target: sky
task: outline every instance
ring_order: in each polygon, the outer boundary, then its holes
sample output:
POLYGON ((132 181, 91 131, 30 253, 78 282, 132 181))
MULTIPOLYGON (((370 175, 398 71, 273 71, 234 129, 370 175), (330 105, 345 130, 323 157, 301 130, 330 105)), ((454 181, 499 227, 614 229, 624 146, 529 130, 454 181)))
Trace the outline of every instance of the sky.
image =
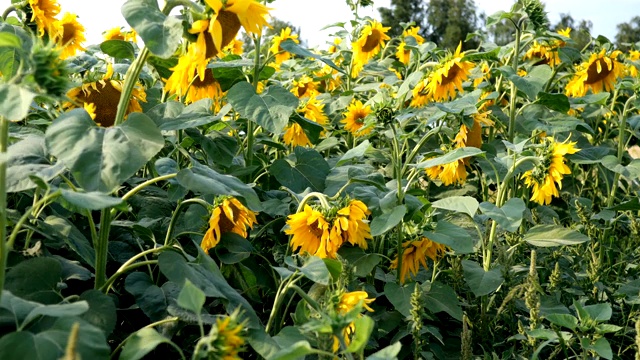
MULTIPOLYGON (((287 21, 301 28, 301 38, 307 41, 308 47, 327 47, 326 42, 331 40, 330 34, 336 32, 337 28, 321 30, 324 26, 338 22, 348 22, 353 18, 345 0, 277 0, 270 5, 273 9, 270 14, 280 19, 287 21)), ((592 36, 604 35, 613 41, 617 32, 616 24, 630 21, 634 15, 640 15, 640 0, 610 0, 606 2, 599 0, 542 0, 546 7, 551 24, 559 22, 561 13, 568 13, 576 20, 591 20, 593 24, 592 36)), ((87 44, 101 43, 102 31, 119 26, 129 27, 119 11, 124 0, 59 0, 63 12, 71 12, 79 15, 79 21, 86 27, 87 44)), ((500 10, 508 11, 516 0, 475 0, 477 11, 490 15, 500 10)), ((377 8, 382 7, 389 7, 390 0, 374 0, 374 5, 359 13, 379 18, 377 8)), ((11 0, 0 0, 0 11, 9 6, 11 0)))

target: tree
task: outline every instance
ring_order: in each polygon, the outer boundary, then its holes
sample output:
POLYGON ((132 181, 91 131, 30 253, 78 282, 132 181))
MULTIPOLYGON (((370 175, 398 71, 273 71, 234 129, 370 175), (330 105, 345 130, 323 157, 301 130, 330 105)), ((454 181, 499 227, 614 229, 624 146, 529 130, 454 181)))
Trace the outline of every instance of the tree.
POLYGON ((464 43, 467 35, 478 30, 477 24, 478 20, 474 0, 431 0, 427 2, 416 0, 391 0, 391 8, 379 8, 383 25, 391 27, 389 34, 396 37, 402 33, 401 23, 415 22, 421 29, 420 35, 444 48, 455 49, 462 40, 464 49, 478 47, 478 41, 474 40, 464 43))
POLYGON ((427 35, 424 20, 425 22, 425 9, 422 0, 391 0, 391 8, 386 8, 382 7, 378 9, 381 17, 381 22, 386 26, 390 27, 388 34, 393 37, 401 35, 403 30, 401 23, 407 23, 414 22, 416 25, 421 27, 421 31, 420 35, 424 37, 427 35))
POLYGON ((622 23, 617 25, 618 32, 615 37, 615 43, 617 47, 621 50, 626 51, 629 49, 629 45, 640 41, 640 16, 635 16, 627 23, 622 23))

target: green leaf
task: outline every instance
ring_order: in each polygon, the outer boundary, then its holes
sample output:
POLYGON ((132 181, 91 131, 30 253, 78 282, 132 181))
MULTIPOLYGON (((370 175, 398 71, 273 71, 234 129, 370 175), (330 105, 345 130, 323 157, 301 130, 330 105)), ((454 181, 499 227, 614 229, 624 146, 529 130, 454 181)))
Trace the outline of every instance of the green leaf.
POLYGON ((411 308, 410 300, 416 284, 414 283, 403 285, 398 284, 394 282, 387 282, 384 287, 384 293, 387 298, 393 306, 393 308, 405 316, 410 316, 410 312, 411 308))
POLYGON ((204 305, 206 298, 204 292, 194 285, 187 279, 186 279, 183 287, 178 297, 177 302, 178 305, 183 308, 191 311, 196 314, 200 314, 204 305))
POLYGON ((0 115, 11 121, 21 121, 27 116, 33 100, 36 94, 26 88, 19 85, 4 83, 6 84, 0 84, 0 115))
POLYGON ((150 52, 161 58, 167 58, 171 57, 179 45, 182 38, 183 28, 180 20, 174 17, 164 15, 159 8, 156 0, 129 0, 122 5, 121 11, 127 22, 136 32, 142 39, 150 52))
POLYGON ((308 341, 305 340, 297 342, 290 346, 282 349, 267 359, 269 360, 295 360, 303 358, 307 355, 315 353, 308 341))
POLYGON ((424 232, 423 235, 433 241, 446 245, 459 254, 474 253, 474 241, 464 228, 443 220, 438 221, 435 229, 430 232, 424 232))
POLYGON ((482 52, 472 53, 464 56, 461 60, 462 61, 479 61, 483 60, 492 61, 497 61, 501 48, 499 47, 495 47, 495 48, 491 50, 486 52, 482 52))
POLYGON ((542 91, 546 83, 551 79, 553 72, 548 65, 540 65, 532 68, 530 72, 523 77, 514 74, 512 69, 504 66, 498 69, 508 76, 509 80, 513 82, 519 90, 523 92, 532 101, 536 99, 538 93, 542 91), (504 70, 508 69, 508 71, 504 70))
POLYGON ((236 84, 228 91, 227 98, 229 102, 243 117, 255 122, 266 130, 275 134, 280 134, 289 121, 290 116, 297 108, 299 101, 297 97, 281 86, 271 86, 265 89, 262 93, 258 95, 252 85, 247 82, 241 82, 236 84))
POLYGON ((178 173, 177 178, 178 182, 187 189, 203 194, 222 195, 229 195, 243 198, 249 208, 258 212, 261 208, 260 200, 254 190, 236 177, 229 175, 223 175, 208 167, 201 165, 194 161, 192 168, 182 170, 178 173))
POLYGON ((228 232, 222 234, 219 244, 215 247, 215 251, 221 262, 225 264, 235 264, 249 258, 254 249, 250 242, 245 238, 233 232, 228 232))
POLYGON ((98 210, 115 207, 121 205, 123 202, 123 199, 110 196, 100 192, 89 192, 85 193, 81 192, 71 191, 64 189, 60 189, 63 198, 70 203, 80 208, 92 210, 98 210))
POLYGON ((363 157, 365 153, 369 148, 370 144, 369 140, 365 140, 357 146, 347 151, 340 159, 336 164, 336 166, 340 166, 354 159, 359 159, 363 157))
POLYGON ((5 289, 9 291, 16 296, 27 300, 36 301, 45 304, 56 304, 62 299, 58 293, 58 284, 62 279, 62 269, 59 261, 49 257, 35 257, 21 262, 9 269, 6 275, 5 285, 5 289))
POLYGON ((128 59, 133 60, 135 57, 135 51, 133 46, 130 42, 121 40, 113 39, 115 40, 106 40, 100 44, 100 48, 102 52, 117 59, 128 59))
POLYGON ((484 151, 474 147, 462 147, 454 150, 444 155, 426 160, 416 165, 417 168, 422 169, 429 168, 434 166, 443 165, 468 157, 484 154, 484 151))
POLYGON ((616 173, 618 173, 630 180, 634 180, 640 178, 640 159, 635 159, 630 162, 627 166, 621 165, 616 156, 612 155, 608 155, 601 159, 602 165, 606 168, 616 173))
POLYGON ((555 225, 536 225, 525 234, 523 239, 532 245, 542 247, 549 247, 567 245, 574 245, 589 241, 589 237, 574 230, 555 225))
POLYGON ((611 147, 601 146, 596 146, 594 147, 589 147, 582 149, 577 153, 568 155, 567 157, 572 163, 579 164, 589 164, 600 163, 604 157, 613 153, 613 149, 611 147))
POLYGON ((200 144, 210 160, 219 165, 225 167, 230 167, 232 164, 239 147, 236 139, 223 133, 218 131, 214 131, 204 136, 196 129, 185 129, 185 133, 191 137, 196 143, 200 144))
POLYGON ((377 254, 368 254, 358 247, 342 247, 339 252, 340 256, 346 259, 352 268, 353 274, 358 277, 365 277, 372 274, 374 268, 382 261, 382 257, 377 254))
POLYGON ((612 313, 612 309, 610 303, 601 303, 598 304, 576 307, 581 321, 584 322, 591 320, 598 322, 607 321, 611 319, 612 313))
POLYGON ((164 147, 164 139, 152 120, 142 113, 131 113, 123 124, 109 128, 102 128, 97 126, 83 109, 76 109, 59 116, 46 131, 46 143, 50 153, 59 158, 71 171, 78 183, 88 192, 95 191, 110 193, 134 174, 164 147))
POLYGON ((524 202, 521 198, 511 198, 504 204, 502 208, 499 208, 493 204, 488 202, 484 202, 479 205, 482 212, 484 214, 495 221, 504 229, 509 232, 513 232, 517 231, 521 224, 526 206, 524 202))
POLYGON ((80 299, 87 302, 89 306, 89 310, 80 317, 103 331, 107 337, 112 333, 115 328, 117 320, 116 306, 113 299, 109 296, 96 289, 90 289, 81 294, 80 299))
POLYGON ((463 316, 463 312, 456 293, 450 286, 437 282, 431 284, 430 290, 423 295, 424 299, 424 306, 432 313, 445 312, 457 320, 462 321, 463 316))
POLYGON ((478 297, 487 295, 497 290, 504 281, 500 267, 496 267, 488 271, 486 271, 476 262, 468 260, 463 260, 462 263, 465 280, 466 284, 470 287, 471 291, 478 297))
POLYGON ((58 360, 61 350, 57 344, 45 338, 38 337, 30 332, 22 331, 7 334, 0 338, 0 359, 18 359, 41 360, 58 360))
MULTIPOLYGON (((214 116, 212 112, 213 100, 210 98, 205 98, 188 105, 184 109, 180 109, 179 105, 175 105, 165 108, 165 111, 170 112, 159 118, 153 119, 158 125, 159 129, 165 131, 182 130, 201 126, 209 124, 219 120, 229 112, 230 106, 226 105, 221 109, 219 113, 214 116), (171 116, 180 110, 181 112, 177 115, 171 116)), ((157 110, 163 110, 161 108, 157 110)))
POLYGON ((613 359, 613 352, 611 347, 607 339, 603 337, 601 337, 592 344, 585 349, 594 351, 601 357, 609 360, 613 359))
POLYGON ((0 311, 0 325, 8 327, 14 327, 22 322, 33 309, 43 305, 36 302, 28 301, 14 295, 9 291, 5 289, 2 293, 0 308, 8 310, 6 311, 0 311))
POLYGON ((303 130, 305 134, 311 143, 315 144, 318 140, 321 134, 324 130, 323 126, 302 116, 297 112, 289 119, 298 124, 303 130))
POLYGON ((88 264, 93 268, 95 265, 95 252, 89 241, 86 238, 71 222, 64 218, 51 215, 44 220, 38 223, 39 227, 43 229, 49 236, 54 235, 62 239, 67 246, 76 253, 88 264))
POLYGON ((294 149, 295 161, 293 166, 286 160, 282 159, 278 159, 274 161, 269 170, 270 174, 274 176, 281 184, 295 192, 300 193, 304 191, 308 188, 320 192, 325 189, 325 183, 327 176, 330 172, 330 168, 323 156, 313 149, 308 149, 298 146, 294 149))
POLYGON ((59 175, 65 168, 61 162, 51 165, 50 158, 46 151, 45 138, 38 136, 32 135, 9 146, 7 153, 8 155, 6 182, 7 192, 18 192, 31 189, 37 187, 36 183, 32 179, 33 175, 47 182, 59 175))
POLYGON ((400 205, 395 207, 389 212, 383 214, 379 216, 374 217, 371 223, 370 228, 372 236, 379 236, 387 232, 393 228, 402 221, 403 218, 407 211, 406 205, 400 205))
POLYGON ((370 317, 366 315, 359 317, 354 321, 355 329, 355 333, 346 351, 349 352, 359 352, 364 348, 368 341, 370 336, 373 331, 375 324, 374 320, 370 317))
POLYGON ((0 47, 8 47, 12 48, 19 49, 22 47, 22 43, 21 38, 16 35, 8 32, 2 31, 4 32, 0 32, 0 47))
POLYGON ((121 360, 138 360, 143 358, 152 351, 159 345, 163 343, 171 343, 171 341, 157 332, 154 328, 143 328, 135 333, 128 340, 123 348, 119 358, 121 360))
POLYGON ((305 263, 301 266, 297 266, 294 261, 292 257, 285 258, 285 263, 293 268, 297 269, 309 279, 313 281, 322 285, 329 285, 331 278, 331 274, 324 261, 320 258, 316 256, 309 256, 305 261, 305 263))
POLYGON ((474 198, 467 196, 452 196, 436 201, 432 203, 432 207, 442 209, 448 210, 469 215, 470 218, 473 218, 477 211, 479 206, 478 201, 474 198))
POLYGON ((172 282, 165 283, 162 288, 155 285, 147 273, 139 272, 133 272, 126 277, 125 282, 125 289, 134 296, 136 303, 147 317, 152 321, 159 321, 167 316, 168 298, 165 289, 169 287, 169 284, 173 284, 177 288, 176 295, 180 291, 180 287, 172 282))
POLYGON ((59 351, 53 354, 58 356, 54 359, 59 359, 63 354, 68 342, 70 332, 75 323, 79 323, 79 328, 76 346, 76 351, 80 358, 85 359, 108 359, 111 350, 108 344, 105 335, 102 330, 77 317, 62 317, 56 319, 53 325, 48 329, 35 335, 37 338, 57 344, 59 351))
POLYGON ((542 92, 538 92, 537 99, 535 102, 544 106, 552 110, 564 113, 568 112, 570 109, 570 104, 567 96, 563 94, 558 94, 542 92))
POLYGON ((83 314, 89 310, 89 304, 85 301, 79 301, 74 303, 62 304, 45 305, 34 308, 27 316, 24 321, 22 325, 23 327, 31 322, 40 316, 63 317, 75 316, 83 314))
POLYGON ((292 40, 288 39, 280 43, 280 47, 284 50, 297 55, 301 56, 305 58, 309 58, 310 57, 321 61, 328 65, 334 69, 346 75, 346 71, 339 67, 330 60, 312 52, 300 46, 292 40))
POLYGON ((398 341, 382 349, 373 354, 366 357, 366 360, 397 360, 397 356, 402 348, 402 344, 398 341))
POLYGON ((573 330, 572 331, 576 329, 578 325, 578 319, 572 315, 566 314, 550 314, 544 317, 553 324, 573 330))

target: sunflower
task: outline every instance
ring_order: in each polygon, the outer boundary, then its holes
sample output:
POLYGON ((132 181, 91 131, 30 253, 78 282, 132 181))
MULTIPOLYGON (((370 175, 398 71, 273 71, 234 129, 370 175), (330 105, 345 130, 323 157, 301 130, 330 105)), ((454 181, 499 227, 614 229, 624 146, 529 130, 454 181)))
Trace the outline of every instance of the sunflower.
POLYGON ((248 32, 258 35, 260 34, 264 26, 270 27, 266 19, 270 9, 256 1, 252 0, 228 0, 223 2, 222 0, 205 0, 206 3, 215 13, 207 23, 207 29, 215 49, 221 49, 228 44, 231 40, 235 38, 241 26, 248 32))
POLYGON ((424 42, 424 38, 418 34, 421 28, 415 26, 410 28, 403 31, 402 35, 403 39, 397 49, 395 54, 399 61, 406 65, 409 63, 411 52, 409 49, 406 49, 406 43, 404 39, 408 37, 413 37, 418 45, 423 44, 424 42))
POLYGON ((247 208, 235 198, 230 196, 224 196, 215 199, 213 209, 209 221, 209 227, 205 234, 201 243, 201 248, 206 252, 215 247, 219 242, 223 234, 230 232, 235 233, 243 237, 247 237, 247 227, 252 228, 256 221, 256 213, 247 208))
POLYGON ((343 243, 348 242, 354 246, 358 246, 366 250, 368 246, 367 241, 371 239, 370 228, 367 222, 365 222, 367 217, 370 213, 366 205, 362 202, 358 200, 351 200, 346 207, 339 210, 331 228, 331 235, 341 237, 343 243))
MULTIPOLYGON (((640 51, 636 50, 631 50, 630 49, 628 57, 627 55, 627 60, 631 61, 636 62, 640 59, 640 51)), ((628 66, 627 70, 630 76, 635 77, 639 76, 638 75, 638 68, 633 63, 628 66)))
POLYGON ((345 124, 345 129, 352 133, 355 136, 363 136, 368 134, 372 131, 372 127, 367 127, 363 129, 365 118, 372 113, 372 109, 369 105, 365 106, 360 100, 356 100, 354 99, 348 107, 347 110, 344 114, 344 119, 340 122, 345 124))
POLYGON ((317 95, 318 93, 317 89, 318 85, 312 78, 307 75, 303 75, 299 78, 293 80, 291 92, 299 98, 302 98, 308 96, 317 95))
POLYGON ((588 60, 577 66, 577 70, 573 77, 566 86, 566 95, 576 97, 584 96, 590 88, 593 93, 613 90, 617 79, 624 75, 625 66, 616 60, 622 51, 616 50, 609 55, 605 55, 607 50, 603 49, 598 53, 591 54, 588 60))
POLYGON ((291 28, 287 26, 287 27, 281 30, 280 35, 274 36, 272 40, 272 44, 269 50, 272 54, 275 54, 275 61, 277 65, 291 58, 291 54, 288 52, 283 50, 280 46, 282 42, 289 39, 295 42, 295 43, 299 43, 298 36, 297 34, 291 34, 291 28))
POLYGON ((352 59, 352 65, 353 67, 351 76, 356 78, 364 66, 369 60, 379 53, 381 48, 385 45, 385 41, 391 38, 385 33, 391 28, 387 27, 383 27, 382 24, 374 20, 365 25, 360 33, 360 37, 356 41, 352 43, 353 52, 352 59))
POLYGON ((429 102, 429 95, 427 89, 428 79, 421 79, 416 85, 412 91, 412 99, 410 103, 410 107, 421 107, 425 105, 429 102))
POLYGON ((464 159, 460 159, 449 163, 442 165, 439 176, 439 178, 445 186, 456 184, 460 185, 465 183, 467 177, 467 173, 464 159))
POLYGON ((32 11, 32 18, 29 20, 36 23, 39 36, 43 36, 45 32, 51 36, 55 31, 54 24, 57 20, 56 17, 60 11, 60 6, 56 0, 28 0, 32 11))
POLYGON ((481 148, 482 144, 482 125, 491 126, 494 124, 492 120, 488 118, 491 111, 486 111, 482 112, 479 112, 473 115, 473 124, 470 130, 465 123, 461 124, 460 129, 454 140, 456 148, 469 146, 472 147, 481 148))
POLYGON ((233 39, 228 45, 223 48, 223 53, 225 54, 242 55, 243 53, 243 41, 238 39, 233 39))
POLYGON ((425 87, 430 98, 436 101, 446 101, 456 96, 456 88, 459 92, 463 91, 462 83, 468 79, 471 71, 474 67, 474 63, 467 61, 461 61, 465 53, 461 53, 461 42, 454 54, 442 63, 434 70, 429 75, 425 87))
MULTIPOLYGON (((535 41, 533 43, 525 54, 524 58, 527 59, 538 60, 534 65, 542 64, 546 64, 552 67, 554 67, 561 62, 559 55, 558 49, 566 45, 565 41, 561 40, 552 40, 546 44, 542 44, 535 41)), ((566 29, 558 31, 558 34, 564 37, 570 37, 571 28, 566 28, 566 29)))
MULTIPOLYGON (((443 257, 447 248, 442 244, 434 242, 426 237, 423 237, 417 240, 407 241, 403 243, 402 266, 400 270, 400 277, 401 283, 404 283, 408 274, 416 275, 421 264, 424 269, 428 268, 426 261, 429 257, 433 262, 443 257)), ((397 269, 398 265, 398 257, 396 254, 396 257, 391 263, 390 269, 397 269)))
POLYGON ((288 235, 292 235, 290 242, 291 247, 296 251, 297 250, 301 253, 306 253, 324 258, 335 258, 338 250, 342 243, 341 237, 330 236, 330 224, 322 213, 305 204, 303 211, 289 216, 286 222, 288 228, 284 233, 288 235))
POLYGON ((137 42, 137 36, 136 31, 132 29, 129 31, 122 32, 122 27, 115 27, 108 30, 103 33, 103 38, 105 41, 110 40, 117 40, 126 41, 137 42))
POLYGON ((240 335, 244 327, 242 323, 238 323, 234 316, 224 316, 216 319, 216 324, 211 330, 207 348, 209 356, 216 359, 230 360, 241 359, 238 354, 244 350, 245 339, 240 335))
MULTIPOLYGON (((336 306, 336 310, 339 315, 345 315, 356 308, 357 306, 361 306, 368 311, 373 312, 374 310, 368 305, 376 300, 373 298, 368 298, 368 293, 365 291, 354 291, 341 294, 338 304, 336 306)), ((352 322, 343 329, 343 339, 348 347, 355 332, 355 324, 352 322)), ((340 341, 335 335, 333 338, 333 351, 334 353, 338 351, 340 347, 340 341)))
POLYGON ((546 140, 547 145, 543 151, 543 161, 533 169, 525 172, 521 178, 525 180, 525 184, 533 189, 531 199, 541 205, 546 205, 550 204, 553 197, 559 197, 558 189, 561 189, 563 176, 571 173, 570 169, 565 163, 564 155, 569 154, 573 154, 579 151, 575 146, 576 142, 568 142, 568 139, 561 143, 555 142, 554 138, 548 137, 546 140))
MULTIPOLYGON (((122 91, 123 81, 112 79, 113 73, 112 65, 108 64, 106 73, 102 79, 96 82, 86 83, 79 87, 74 88, 68 91, 66 96, 73 101, 64 104, 63 108, 68 109, 72 109, 80 106, 86 109, 85 104, 93 104, 92 108, 95 115, 94 121, 100 126, 109 127, 114 124, 117 108, 122 91)), ((127 115, 132 112, 141 112, 142 110, 139 101, 146 102, 146 94, 142 86, 136 85, 132 91, 132 95, 125 113, 127 115)))
MULTIPOLYGON (((314 94, 307 98, 306 101, 302 101, 298 107, 297 112, 307 119, 324 126, 329 120, 323 111, 325 104, 318 100, 314 94)), ((285 128, 283 139, 286 144, 292 146, 303 146, 312 145, 301 126, 297 123, 293 123, 285 128)))
POLYGON ((327 51, 332 54, 336 53, 339 49, 339 45, 343 42, 342 38, 337 37, 335 38, 334 39, 332 45, 329 47, 327 51))
POLYGON ((314 76, 320 80, 318 80, 320 91, 327 92, 332 92, 337 89, 338 89, 341 83, 342 82, 338 71, 334 69, 327 65, 324 65, 322 68, 314 73, 314 76))
POLYGON ((184 101, 188 104, 206 98, 212 98, 214 101, 214 110, 218 111, 221 105, 220 101, 223 95, 220 84, 215 78, 211 69, 207 69, 208 60, 204 60, 196 54, 197 50, 195 44, 190 44, 186 53, 178 59, 178 64, 172 68, 172 74, 167 80, 165 84, 165 89, 168 93, 176 95, 180 97, 184 97, 184 101))
POLYGON ((62 19, 53 23, 54 31, 54 36, 52 37, 61 50, 61 58, 65 59, 76 54, 77 51, 85 51, 81 44, 86 40, 84 33, 85 29, 84 26, 77 21, 77 15, 70 13, 65 13, 62 19))

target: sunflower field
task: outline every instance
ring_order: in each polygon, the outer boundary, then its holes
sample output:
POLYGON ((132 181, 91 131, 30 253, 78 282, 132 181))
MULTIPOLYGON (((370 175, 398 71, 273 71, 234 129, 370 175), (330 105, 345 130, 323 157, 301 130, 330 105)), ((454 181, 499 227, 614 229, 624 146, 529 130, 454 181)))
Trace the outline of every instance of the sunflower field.
POLYGON ((514 29, 513 41, 501 47, 483 38, 477 49, 444 50, 420 37, 418 27, 406 23, 401 37, 387 36, 388 26, 357 14, 364 1, 348 1, 354 11, 336 25, 324 48, 307 49, 288 27, 269 37, 270 13, 279 1, 223 0, 127 0, 121 10, 130 28, 105 29, 103 43, 87 45, 82 24, 74 14, 63 12, 56 0, 14 0, 0 21, 0 359, 363 359, 640 359, 640 149, 639 50, 619 51, 604 37, 595 38, 584 48, 577 48, 569 28, 556 33, 548 30, 539 0, 523 0, 487 18, 487 26, 503 22, 514 29))

